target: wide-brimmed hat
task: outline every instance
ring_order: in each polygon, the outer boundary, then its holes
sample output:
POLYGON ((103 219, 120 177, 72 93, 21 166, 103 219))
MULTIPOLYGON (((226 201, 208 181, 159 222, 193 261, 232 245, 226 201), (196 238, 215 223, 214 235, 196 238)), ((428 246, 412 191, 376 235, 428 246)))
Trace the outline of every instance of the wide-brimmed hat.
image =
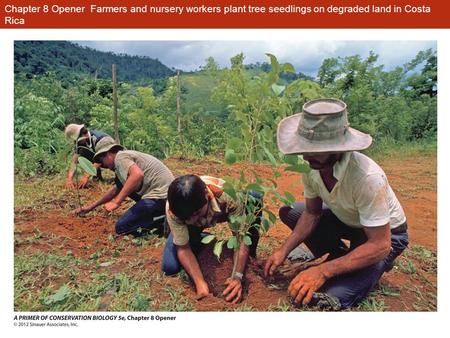
POLYGON ((84 127, 84 124, 70 124, 68 125, 67 125, 64 132, 65 132, 65 136, 69 139, 75 142, 79 139, 81 129, 84 127))
POLYGON ((95 146, 96 152, 93 158, 93 162, 96 162, 101 154, 105 153, 114 148, 118 148, 121 150, 125 149, 120 144, 116 143, 114 139, 112 137, 106 136, 102 138, 101 138, 95 146))
POLYGON ((372 137, 368 135, 350 127, 348 121, 346 103, 336 99, 319 99, 307 102, 303 106, 303 112, 291 116, 283 119, 278 125, 277 136, 277 142, 279 150, 285 154, 319 153, 332 152, 343 152, 361 150, 368 148, 372 141, 372 137))

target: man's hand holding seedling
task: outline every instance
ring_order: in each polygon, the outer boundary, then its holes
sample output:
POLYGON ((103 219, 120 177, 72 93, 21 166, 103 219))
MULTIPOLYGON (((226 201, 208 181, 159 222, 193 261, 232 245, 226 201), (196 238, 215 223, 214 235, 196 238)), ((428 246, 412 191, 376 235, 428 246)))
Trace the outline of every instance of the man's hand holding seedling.
POLYGON ((242 296, 242 281, 238 278, 228 278, 224 284, 228 286, 227 287, 223 292, 222 294, 225 298, 225 300, 234 304, 238 303, 241 300, 242 296))

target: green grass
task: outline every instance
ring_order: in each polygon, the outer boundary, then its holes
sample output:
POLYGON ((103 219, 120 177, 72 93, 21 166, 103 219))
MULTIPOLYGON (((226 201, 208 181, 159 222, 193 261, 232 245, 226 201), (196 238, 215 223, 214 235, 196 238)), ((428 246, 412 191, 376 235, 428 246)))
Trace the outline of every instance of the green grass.
POLYGON ((71 283, 75 281, 79 275, 81 270, 89 265, 88 262, 75 258, 71 255, 62 257, 52 254, 43 253, 29 254, 22 253, 15 255, 14 266, 14 282, 15 288, 14 299, 15 309, 21 311, 39 311, 47 309, 43 301, 52 294, 54 289, 66 283, 71 283))
POLYGON ((16 245, 27 245, 40 242, 45 236, 37 226, 34 230, 32 235, 21 238, 21 235, 15 236, 14 243, 16 245))
POLYGON ((100 310, 115 311, 192 311, 194 308, 191 302, 183 296, 182 290, 167 284, 167 279, 159 272, 151 274, 142 269, 136 270, 136 262, 120 273, 112 273, 107 267, 102 268, 90 260, 77 259, 71 255, 63 257, 48 253, 28 254, 22 253, 15 256, 14 277, 15 290, 14 299, 14 306, 16 311, 96 311, 100 310), (159 289, 163 292, 155 291, 159 289))
POLYGON ((389 158, 395 158, 399 159, 408 158, 412 158, 416 156, 437 156, 437 140, 424 140, 400 143, 390 139, 383 139, 379 140, 375 140, 371 146, 371 147, 363 152, 376 161, 378 161, 389 158))
POLYGON ((371 295, 368 295, 370 296, 365 299, 358 305, 356 309, 357 311, 372 312, 379 312, 388 311, 389 309, 386 304, 385 304, 383 299, 379 299, 379 297, 371 295))
POLYGON ((189 311, 193 311, 194 307, 191 301, 184 297, 181 290, 168 285, 163 289, 164 293, 163 297, 168 299, 161 301, 158 311, 173 311, 178 312, 189 311))
POLYGON ((415 274, 417 271, 417 269, 413 261, 407 259, 403 259, 398 263, 398 267, 401 272, 408 274, 415 274))
POLYGON ((431 291, 426 289, 423 285, 416 285, 411 287, 406 286, 405 289, 412 293, 415 297, 415 301, 412 305, 412 309, 416 311, 437 311, 437 295, 435 291, 431 291))
POLYGON ((419 264, 421 269, 427 272, 432 273, 437 273, 437 257, 436 253, 423 246, 419 245, 412 245, 406 249, 403 256, 407 258, 412 258, 417 260, 419 264))
POLYGON ((280 299, 276 305, 273 305, 269 306, 268 311, 281 312, 286 312, 291 311, 293 310, 293 306, 286 300, 284 300, 280 299))
POLYGON ((392 297, 397 298, 401 297, 401 288, 394 287, 379 283, 377 287, 369 293, 368 297, 361 302, 356 308, 357 311, 372 312, 378 312, 389 311, 390 309, 388 305, 385 302, 386 297, 392 297))
MULTIPOLYGON (((19 175, 15 175, 14 182, 14 207, 17 209, 48 210, 61 209, 72 210, 78 206, 78 198, 76 189, 68 190, 65 187, 65 171, 58 175, 50 176, 36 176, 32 178, 24 177, 19 175)), ((105 173, 103 176, 107 181, 95 184, 103 193, 111 187, 111 173, 105 173)), ((79 191, 82 204, 92 201, 92 192, 88 189, 80 189, 79 191)))
POLYGON ((196 73, 194 74, 183 74, 181 77, 181 83, 182 87, 186 89, 187 93, 183 95, 184 99, 183 101, 185 105, 184 109, 187 111, 194 111, 199 109, 199 107, 205 111, 219 112, 222 108, 210 99, 212 91, 216 84, 216 79, 211 76, 204 73, 196 73))
POLYGON ((234 307, 232 311, 237 312, 253 312, 258 310, 256 309, 250 305, 244 304, 242 304, 235 308, 234 307))

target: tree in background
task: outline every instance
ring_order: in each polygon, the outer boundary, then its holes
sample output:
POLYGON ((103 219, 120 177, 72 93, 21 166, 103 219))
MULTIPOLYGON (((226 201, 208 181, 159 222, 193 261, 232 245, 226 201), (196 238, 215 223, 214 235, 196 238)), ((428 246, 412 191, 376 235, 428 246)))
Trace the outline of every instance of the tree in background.
MULTIPOLYGON (((340 58, 329 58, 324 60, 318 72, 317 81, 298 74, 290 64, 280 64, 274 55, 267 54, 270 63, 245 65, 243 53, 232 57, 230 67, 221 69, 211 56, 200 72, 181 73, 181 124, 186 143, 186 157, 221 156, 227 148, 227 155, 239 160, 254 161, 281 159, 276 149, 276 126, 282 118, 300 111, 305 101, 320 97, 336 97, 347 102, 351 124, 375 137, 376 144, 385 141, 403 143, 417 140, 436 141, 437 125, 437 58, 435 50, 420 51, 415 58, 403 66, 387 71, 378 62, 378 56, 372 52, 366 58, 356 55, 340 58)), ((40 53, 34 51, 43 44, 32 44, 32 49, 22 45, 15 55, 17 60, 14 103, 14 143, 16 172, 27 175, 59 173, 65 168, 71 147, 63 137, 63 128, 68 123, 82 123, 92 128, 113 133, 112 112, 111 81, 94 76, 72 76, 62 81, 58 79, 72 62, 72 73, 79 69, 79 60, 75 62, 76 52, 66 60, 57 60, 65 66, 52 71, 37 75, 24 70, 34 66, 26 61, 38 62, 40 53)), ((125 147, 150 153, 160 158, 180 155, 181 149, 177 138, 176 105, 177 90, 175 78, 169 77, 162 80, 149 79, 149 84, 143 85, 137 82, 119 82, 118 87, 121 140, 125 147)), ((67 52, 57 52, 58 58, 66 58, 67 52)), ((118 67, 118 74, 126 69, 118 67)), ((49 61, 43 57, 42 62, 49 61)))
MULTIPOLYGON (((251 76, 244 66, 244 55, 241 53, 231 58, 231 68, 222 70, 219 75, 221 79, 219 83, 213 90, 213 99, 227 107, 230 113, 229 118, 234 122, 235 132, 229 133, 242 143, 242 147, 235 155, 248 161, 256 161, 269 158, 267 154, 275 150, 275 130, 278 123, 281 119, 293 113, 305 100, 320 97, 321 93, 320 88, 316 83, 306 80, 297 80, 286 86, 278 83, 281 73, 294 73, 295 71, 291 63, 279 64, 275 56, 270 54, 266 54, 271 60, 271 70, 267 73, 261 73, 256 76, 251 76)), ((231 145, 227 148, 233 149, 237 148, 231 145)), ((234 139, 229 139, 232 144, 234 139)))

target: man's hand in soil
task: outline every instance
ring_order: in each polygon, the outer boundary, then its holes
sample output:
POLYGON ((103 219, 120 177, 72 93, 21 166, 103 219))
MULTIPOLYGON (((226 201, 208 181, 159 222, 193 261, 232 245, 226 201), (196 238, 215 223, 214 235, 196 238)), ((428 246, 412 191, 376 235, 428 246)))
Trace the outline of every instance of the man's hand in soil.
POLYGON ((288 288, 289 294, 294 304, 298 305, 301 301, 303 305, 308 304, 311 300, 314 292, 318 290, 325 282, 327 279, 320 266, 315 266, 301 272, 292 280, 288 288))
POLYGON ((78 208, 73 211, 74 214, 78 215, 82 214, 86 214, 91 211, 93 210, 93 208, 89 206, 83 206, 79 208, 78 208))
POLYGON ((71 180, 67 180, 66 183, 65 187, 70 190, 71 189, 75 189, 75 186, 73 181, 71 180))
POLYGON ((223 291, 222 295, 225 296, 225 300, 234 304, 238 303, 241 299, 242 295, 242 283, 240 279, 234 278, 228 278, 225 284, 228 287, 223 291))
POLYGON ((81 189, 86 187, 89 181, 90 176, 88 175, 83 175, 85 176, 81 177, 80 182, 79 180, 78 188, 81 189))
POLYGON ((120 206, 120 205, 121 204, 114 201, 109 201, 111 202, 107 202, 104 206, 104 209, 108 212, 110 212, 116 209, 120 206))
POLYGON ((284 261, 286 257, 284 253, 282 251, 278 250, 272 254, 267 260, 265 265, 264 272, 265 277, 270 276, 272 276, 278 266, 280 266, 284 261))
POLYGON ((196 285, 196 300, 200 300, 207 297, 211 295, 209 291, 209 288, 207 283, 205 282, 203 283, 199 283, 199 285, 196 285))

